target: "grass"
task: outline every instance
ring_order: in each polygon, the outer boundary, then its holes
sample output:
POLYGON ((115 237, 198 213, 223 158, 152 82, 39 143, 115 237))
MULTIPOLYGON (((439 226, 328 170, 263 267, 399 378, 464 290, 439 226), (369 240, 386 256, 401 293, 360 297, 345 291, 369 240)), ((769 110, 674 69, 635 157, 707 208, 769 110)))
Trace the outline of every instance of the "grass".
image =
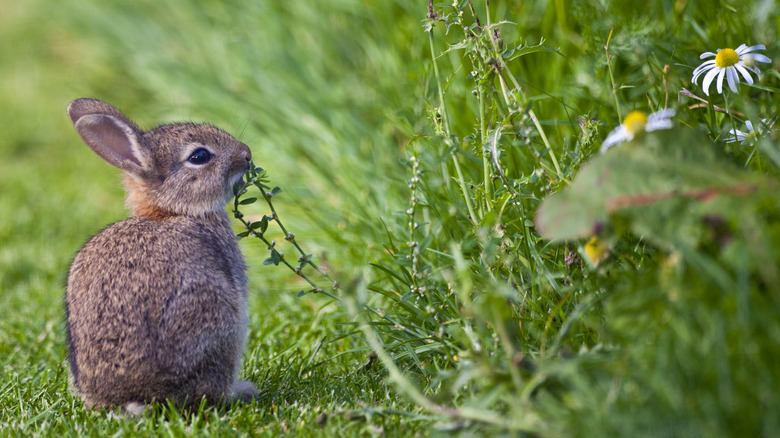
MULTIPOLYGON (((766 44, 768 57, 778 58, 778 8, 773 2, 652 2, 640 14, 622 2, 522 2, 437 4, 428 10, 422 1, 250 2, 100 2, 88 0, 53 4, 2 1, 0 66, 1 137, 0 208, 0 429, 3 435, 421 435, 443 433, 559 436, 684 436, 775 435, 780 428, 777 361, 778 311, 778 131, 770 129, 758 142, 723 143, 730 129, 778 115, 778 64, 762 65, 762 80, 728 95, 729 114, 712 110, 727 104, 715 91, 704 103, 678 94, 682 88, 707 98, 690 80, 700 53, 741 44, 766 44), (250 275, 250 335, 242 374, 265 392, 255 403, 220 412, 205 408, 189 416, 164 406, 139 422, 85 409, 67 390, 62 302, 65 272, 78 247, 102 227, 125 216, 118 174, 81 144, 64 112, 69 100, 92 96, 111 102, 144 127, 175 120, 212 121, 252 147, 255 162, 282 191, 272 199, 280 218, 307 254, 342 287, 338 290, 306 264, 303 273, 339 298, 299 293, 311 287, 289 270, 266 264, 268 245, 248 236, 242 240, 250 275), (643 136, 600 157, 597 152, 604 136, 632 110, 649 112, 668 106, 678 110, 673 131, 643 136), (635 195, 649 192, 669 196, 653 203, 635 195), (594 184, 593 168, 611 172, 594 184), (619 197, 627 208, 604 207, 619 197), (607 259, 597 261, 598 248, 606 248, 607 259)), ((296 251, 273 222, 263 234, 290 258, 296 251)), ((247 220, 258 221, 270 211, 259 202, 239 207, 247 220)))

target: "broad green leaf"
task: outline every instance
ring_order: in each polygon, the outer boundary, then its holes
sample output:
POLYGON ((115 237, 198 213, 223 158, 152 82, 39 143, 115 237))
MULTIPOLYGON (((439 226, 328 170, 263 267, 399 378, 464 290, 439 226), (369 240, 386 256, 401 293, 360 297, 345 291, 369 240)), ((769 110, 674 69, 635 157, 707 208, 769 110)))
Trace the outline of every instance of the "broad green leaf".
POLYGON ((615 228, 625 219, 631 232, 647 237, 662 245, 696 241, 702 231, 702 222, 708 218, 737 219, 741 212, 750 211, 760 195, 766 195, 774 184, 762 176, 745 170, 737 166, 722 152, 721 147, 708 140, 702 133, 689 129, 678 129, 644 134, 634 141, 616 145, 605 154, 595 157, 580 170, 570 186, 551 196, 540 206, 535 219, 536 226, 543 237, 553 240, 581 238, 596 234, 605 227, 611 226, 615 228))

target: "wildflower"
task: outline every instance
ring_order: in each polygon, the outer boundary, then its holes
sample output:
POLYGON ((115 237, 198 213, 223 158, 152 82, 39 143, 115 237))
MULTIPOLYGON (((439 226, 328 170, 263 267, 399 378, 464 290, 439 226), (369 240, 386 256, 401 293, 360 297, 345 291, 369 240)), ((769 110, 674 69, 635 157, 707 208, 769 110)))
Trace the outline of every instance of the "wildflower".
POLYGON ((752 140, 765 133, 763 128, 770 129, 774 124, 774 120, 768 122, 767 119, 762 119, 756 130, 749 120, 745 122, 748 132, 744 132, 736 129, 731 129, 729 132, 730 136, 725 139, 726 143, 738 142, 742 142, 746 140, 752 140))
POLYGON ((610 254, 610 248, 608 244, 603 242, 595 236, 593 236, 584 244, 584 252, 589 261, 594 267, 598 267, 610 254))
POLYGON ((674 109, 664 109, 648 115, 640 111, 634 111, 628 114, 621 125, 614 129, 607 137, 601 145, 600 152, 603 153, 613 145, 625 141, 630 141, 638 134, 643 131, 652 131, 662 129, 669 129, 672 125, 669 119, 675 115, 674 109))
POLYGON ((732 92, 737 92, 737 85, 740 81, 738 73, 742 75, 748 84, 753 84, 753 80, 748 71, 753 71, 758 77, 760 73, 756 65, 757 62, 768 63, 772 60, 761 54, 751 52, 758 50, 766 50, 764 45, 747 46, 743 43, 735 50, 729 48, 719 49, 717 53, 707 52, 700 55, 700 59, 715 58, 704 62, 694 70, 692 81, 696 85, 699 77, 706 72, 702 85, 705 94, 709 96, 709 87, 717 75, 717 94, 722 94, 724 75, 732 92))

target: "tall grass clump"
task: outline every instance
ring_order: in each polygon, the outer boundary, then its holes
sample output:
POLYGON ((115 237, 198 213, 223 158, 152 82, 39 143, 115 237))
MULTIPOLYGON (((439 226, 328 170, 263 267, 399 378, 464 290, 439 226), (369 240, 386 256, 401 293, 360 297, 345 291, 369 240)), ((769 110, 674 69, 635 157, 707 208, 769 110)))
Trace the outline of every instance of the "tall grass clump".
MULTIPOLYGON (((593 348, 600 342, 592 326, 580 323, 588 318, 597 319, 601 292, 583 267, 575 246, 550 246, 535 229, 533 220, 541 199, 569 184, 578 167, 593 152, 597 124, 585 116, 575 120, 582 132, 567 149, 549 141, 558 127, 542 123, 536 113, 534 100, 527 97, 514 72, 523 56, 562 56, 539 41, 529 45, 518 40, 518 31, 512 23, 491 21, 489 8, 478 12, 470 1, 461 5, 440 9, 430 3, 424 25, 427 53, 425 114, 431 124, 406 142, 402 163, 407 173, 407 200, 403 209, 381 222, 385 232, 382 244, 385 255, 379 257, 339 296, 331 296, 345 304, 358 321, 356 330, 341 335, 362 337, 383 363, 401 392, 451 427, 461 428, 474 424, 502 430, 544 430, 546 426, 533 400, 541 388, 551 385, 543 372, 536 372, 538 358, 557 358, 573 354, 572 349, 593 348)), ((244 236, 261 237, 269 252, 268 264, 287 263, 263 235, 276 215, 273 211, 254 222, 244 222, 244 236)), ((298 266, 288 266, 300 276, 311 260, 303 251, 298 266)), ((239 218, 242 205, 254 203, 256 197, 237 198, 235 206, 239 218)), ((268 202, 272 192, 258 180, 261 194, 268 202)), ((323 290, 310 281, 314 293, 323 290)), ((248 181, 257 181, 254 171, 248 181)))
POLYGON ((533 408, 535 395, 548 379, 534 373, 536 358, 569 355, 573 346, 589 349, 599 342, 595 332, 585 324, 573 324, 593 315, 601 294, 586 273, 568 266, 579 264, 575 246, 549 246, 534 228, 533 218, 541 199, 569 184, 572 176, 592 151, 596 125, 583 117, 582 133, 568 149, 550 141, 556 128, 540 121, 535 104, 519 83, 520 60, 526 57, 548 58, 561 56, 541 41, 523 42, 514 23, 493 20, 489 8, 478 12, 470 1, 443 8, 429 3, 424 29, 429 51, 428 64, 427 113, 433 130, 410 139, 404 161, 408 174, 408 202, 387 225, 386 254, 375 261, 363 282, 355 287, 355 299, 360 303, 371 294, 382 295, 380 307, 364 313, 362 318, 380 334, 376 336, 364 327, 366 337, 395 376, 402 390, 433 412, 448 416, 459 428, 474 422, 507 429, 540 430, 544 427, 538 409, 533 408), (399 365, 415 376, 412 381, 400 376, 399 365))
MULTIPOLYGON (((739 93, 702 99, 685 89, 692 71, 681 67, 699 54, 680 54, 668 43, 633 48, 646 56, 631 60, 625 45, 641 43, 633 34, 611 43, 614 28, 601 33, 609 87, 589 100, 598 115, 611 106, 606 121, 619 124, 630 110, 679 109, 673 131, 648 134, 603 156, 593 157, 601 124, 588 110, 571 116, 580 95, 562 103, 557 114, 545 106, 546 121, 535 115, 539 102, 525 94, 519 62, 533 56, 559 56, 544 46, 524 44, 513 24, 492 20, 489 7, 478 13, 470 1, 429 7, 425 27, 431 47, 428 109, 434 133, 413 138, 407 147, 409 201, 399 224, 388 226, 387 253, 356 292, 358 301, 372 292, 385 298, 382 314, 392 315, 393 325, 366 312, 364 319, 377 331, 364 330, 403 391, 431 411, 451 419, 453 427, 483 427, 585 435, 767 434, 778 430, 778 397, 766 389, 779 383, 775 366, 780 350, 770 339, 778 330, 778 255, 774 248, 778 232, 777 131, 758 119, 777 117, 777 73, 770 71, 761 83, 739 93), (764 127, 738 142, 727 138, 747 119, 764 127), (402 377, 398 365, 404 366, 412 377, 402 377), (643 85, 625 89, 627 79, 643 85)), ((698 10, 685 15, 697 29, 698 10)))
MULTIPOLYGON (((383 252, 341 297, 359 321, 360 333, 377 354, 400 391, 437 418, 442 428, 539 432, 543 434, 613 435, 768 434, 780 428, 777 396, 769 389, 779 382, 773 366, 780 350, 770 339, 778 333, 778 253, 773 249, 778 238, 777 131, 770 128, 777 111, 776 71, 746 92, 703 98, 683 87, 690 82, 689 54, 679 54, 667 44, 639 48, 648 58, 621 60, 613 56, 632 42, 605 31, 602 58, 610 80, 601 93, 584 100, 594 110, 572 114, 583 102, 581 94, 557 100, 559 111, 527 94, 521 84, 524 59, 564 56, 541 42, 528 43, 519 38, 517 24, 491 19, 490 7, 478 11, 470 0, 446 5, 429 4, 424 26, 429 48, 426 109, 431 128, 409 139, 402 162, 407 170, 408 203, 390 219, 382 221, 387 234, 383 252), (648 133, 601 156, 594 156, 604 124, 593 116, 607 111, 606 122, 618 124, 657 110, 677 108, 676 126, 670 132, 648 133), (759 125, 736 141, 738 123, 752 120, 759 125), (620 80, 648 78, 649 82, 629 90, 620 80), (537 109, 552 118, 539 119, 537 109)), ((696 28, 696 11, 687 16, 696 28)))

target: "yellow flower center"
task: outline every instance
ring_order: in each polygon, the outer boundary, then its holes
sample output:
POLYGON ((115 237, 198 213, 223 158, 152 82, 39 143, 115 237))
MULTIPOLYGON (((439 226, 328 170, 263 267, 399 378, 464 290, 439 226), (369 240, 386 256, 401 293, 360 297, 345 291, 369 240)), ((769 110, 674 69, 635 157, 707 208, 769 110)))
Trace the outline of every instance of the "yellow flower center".
POLYGON ((585 243, 584 247, 584 251, 587 257, 594 266, 597 267, 609 256, 609 245, 601 241, 595 236, 593 236, 585 243))
POLYGON ((716 56, 715 62, 718 67, 722 68, 726 68, 734 65, 739 62, 739 55, 733 49, 727 48, 719 51, 716 56))
POLYGON ((629 113, 624 120, 624 124, 631 138, 640 132, 642 132, 648 120, 647 116, 643 112, 639 111, 634 111, 629 113))

